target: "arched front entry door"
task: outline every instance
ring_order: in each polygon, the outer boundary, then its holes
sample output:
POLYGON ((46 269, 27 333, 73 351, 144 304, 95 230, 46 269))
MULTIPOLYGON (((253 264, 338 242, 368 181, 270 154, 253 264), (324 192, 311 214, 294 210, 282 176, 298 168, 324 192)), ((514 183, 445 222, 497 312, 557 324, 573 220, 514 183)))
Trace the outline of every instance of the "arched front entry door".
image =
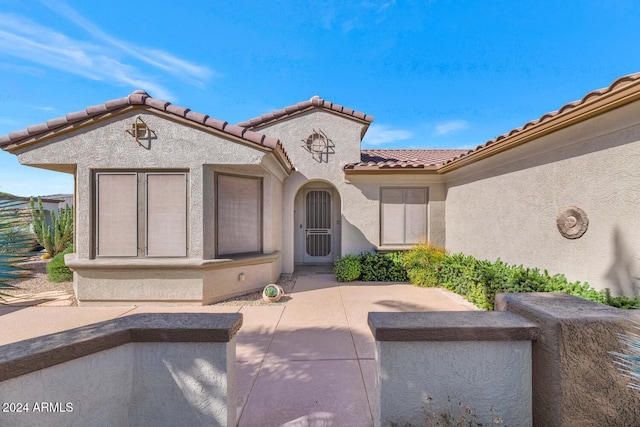
POLYGON ((321 183, 311 183, 301 189, 296 198, 296 218, 297 228, 296 261, 306 264, 331 263, 339 256, 340 240, 340 202, 336 190, 321 183))

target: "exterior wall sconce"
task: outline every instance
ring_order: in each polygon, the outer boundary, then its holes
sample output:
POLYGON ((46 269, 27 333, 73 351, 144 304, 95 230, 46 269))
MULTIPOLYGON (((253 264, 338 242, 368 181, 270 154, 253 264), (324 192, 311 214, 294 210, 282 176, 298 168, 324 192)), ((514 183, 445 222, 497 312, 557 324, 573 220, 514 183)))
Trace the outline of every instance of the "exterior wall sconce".
POLYGON ((144 147, 144 145, 140 142, 140 138, 146 138, 149 132, 154 132, 149 129, 147 125, 139 115, 132 124, 130 129, 126 129, 125 131, 135 138, 136 141, 139 145, 144 147))

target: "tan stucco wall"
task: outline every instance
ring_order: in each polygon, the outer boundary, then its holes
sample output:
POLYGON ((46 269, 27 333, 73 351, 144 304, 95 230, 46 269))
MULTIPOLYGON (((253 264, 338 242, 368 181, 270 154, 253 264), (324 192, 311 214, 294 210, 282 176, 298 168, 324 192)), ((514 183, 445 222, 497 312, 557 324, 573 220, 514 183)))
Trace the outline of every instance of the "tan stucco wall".
MULTIPOLYGON (((281 229, 280 225, 281 183, 286 174, 272 154, 258 147, 199 129, 191 124, 143 110, 134 110, 24 149, 18 153, 20 163, 31 165, 76 165, 76 229, 75 256, 81 263, 93 258, 93 202, 92 189, 95 170, 141 170, 155 169, 188 171, 188 259, 206 260, 215 258, 215 217, 214 174, 220 172, 245 174, 263 177, 264 224, 262 237, 264 253, 278 253, 281 249, 281 229), (142 148, 127 131, 137 116, 141 117, 152 131, 150 139, 142 139, 142 148)), ((218 268, 215 274, 205 269, 184 271, 179 267, 173 272, 160 273, 141 262, 137 267, 120 271, 93 269, 83 265, 77 265, 75 283, 80 302, 84 296, 94 301, 111 299, 136 300, 159 300, 192 302, 196 299, 208 302, 244 289, 252 282, 237 283, 238 289, 229 288, 229 283, 218 268), (116 292, 118 287, 126 287, 128 291, 116 292)), ((265 271, 251 276, 261 278, 254 282, 252 288, 260 286, 266 280, 270 281, 279 274, 279 255, 268 263, 274 263, 275 267, 263 263, 265 271)), ((233 269, 230 275, 236 277, 242 270, 233 269)), ((176 260, 168 257, 166 263, 171 264, 176 260)), ((107 264, 118 262, 101 259, 107 264)))
POLYGON ((379 245, 379 199, 381 186, 429 186, 429 231, 431 240, 444 245, 444 189, 442 177, 435 175, 415 174, 355 175, 345 176, 343 168, 347 164, 360 162, 360 140, 365 124, 325 111, 317 109, 259 129, 263 133, 281 140, 297 171, 284 180, 282 203, 283 272, 293 272, 295 263, 301 261, 300 222, 300 190, 308 184, 332 186, 337 192, 341 210, 340 216, 333 219, 341 241, 340 251, 335 251, 335 256, 371 250, 379 245), (303 146, 303 141, 315 131, 323 131, 334 143, 324 161, 318 162, 303 146), (298 205, 294 204, 298 195, 298 205))
POLYGON ((563 273, 571 280, 587 281, 596 288, 610 287, 614 292, 631 294, 640 274, 640 118, 640 103, 637 102, 549 135, 447 174, 446 211, 446 246, 450 251, 461 252, 484 259, 494 260, 499 257, 506 262, 547 269, 552 273, 563 273), (589 228, 580 239, 570 240, 561 236, 556 225, 556 218, 563 209, 572 205, 579 206, 589 217, 589 228))
MULTIPOLYGON (((345 215, 345 203, 348 198, 361 198, 356 194, 348 191, 344 178, 343 168, 345 164, 360 161, 360 140, 364 124, 332 113, 316 109, 256 130, 262 133, 280 139, 296 170, 296 171, 284 180, 281 209, 282 221, 283 271, 287 273, 293 272, 295 239, 294 232, 294 200, 300 189, 307 183, 313 181, 323 181, 334 186, 339 194, 343 205, 343 215, 345 215), (322 131, 334 144, 320 163, 303 146, 303 141, 315 131, 322 131)), ((351 252, 349 245, 371 248, 369 244, 361 238, 349 238, 349 222, 343 220, 341 225, 342 243, 341 253, 351 252)), ((341 218, 333 218, 334 223, 341 218)))

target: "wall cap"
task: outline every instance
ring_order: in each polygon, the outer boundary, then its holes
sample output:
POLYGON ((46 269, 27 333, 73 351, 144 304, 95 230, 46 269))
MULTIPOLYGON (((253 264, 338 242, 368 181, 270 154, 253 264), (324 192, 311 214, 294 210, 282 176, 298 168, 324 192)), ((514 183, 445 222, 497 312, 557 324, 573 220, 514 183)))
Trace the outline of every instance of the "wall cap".
POLYGON ((242 324, 242 313, 151 313, 130 315, 47 335, 0 346, 0 382, 85 356, 133 342, 207 342, 226 343, 232 340, 242 324))
POLYGON ((376 341, 501 341, 536 340, 538 333, 538 328, 536 324, 530 322, 515 314, 506 312, 495 312, 472 311, 468 312, 370 312, 368 316, 368 323, 376 341))

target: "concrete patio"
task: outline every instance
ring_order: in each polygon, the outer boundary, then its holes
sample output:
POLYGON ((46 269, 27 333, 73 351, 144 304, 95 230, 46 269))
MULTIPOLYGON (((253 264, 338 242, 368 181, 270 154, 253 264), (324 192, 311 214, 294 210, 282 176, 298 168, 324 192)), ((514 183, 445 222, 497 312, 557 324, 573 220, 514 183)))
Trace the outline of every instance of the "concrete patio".
POLYGON ((154 312, 241 312, 244 317, 243 325, 237 336, 238 411, 238 426, 371 426, 372 422, 371 394, 374 388, 374 342, 367 323, 367 313, 373 311, 474 311, 476 307, 447 290, 419 288, 406 284, 359 282, 340 284, 327 268, 304 268, 298 270, 295 288, 286 303, 263 306, 146 307, 0 307, 0 345, 131 314, 154 312))

